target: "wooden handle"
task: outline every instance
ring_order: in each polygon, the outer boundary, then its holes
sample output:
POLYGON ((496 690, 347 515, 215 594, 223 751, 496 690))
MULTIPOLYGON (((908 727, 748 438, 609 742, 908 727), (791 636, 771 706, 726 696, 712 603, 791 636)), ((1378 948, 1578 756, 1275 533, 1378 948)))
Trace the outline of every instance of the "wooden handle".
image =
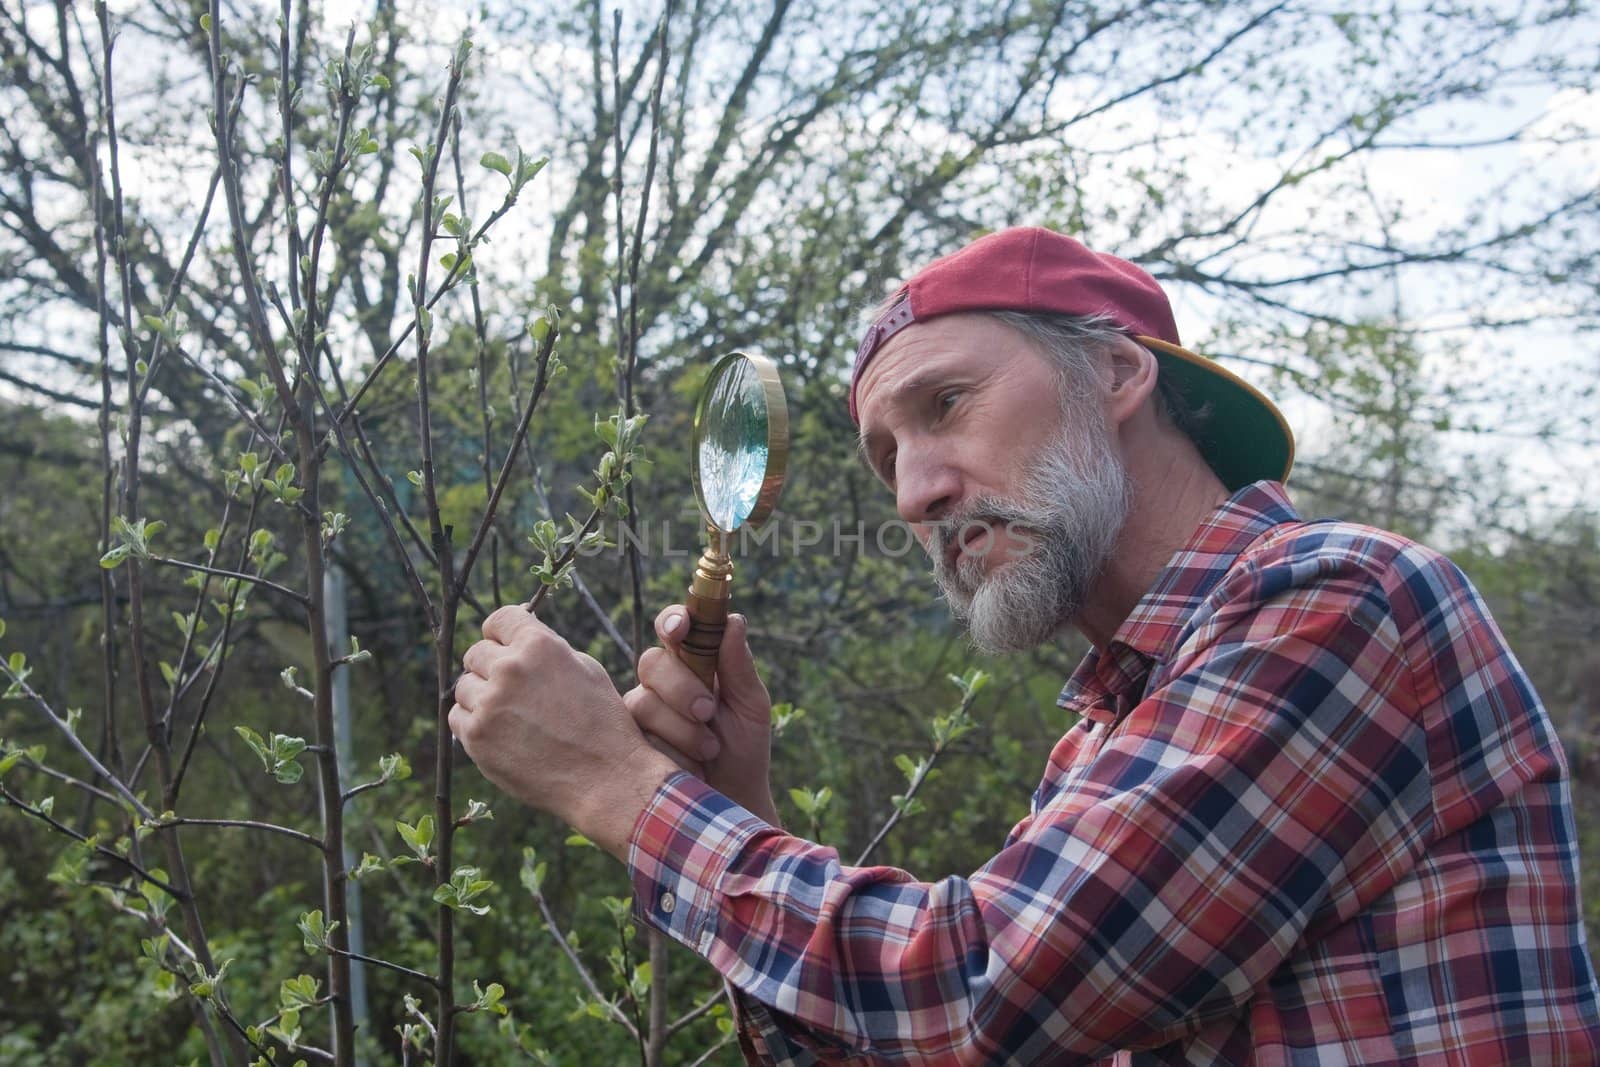
POLYGON ((678 657, 704 682, 708 689, 712 688, 717 666, 719 650, 726 624, 729 602, 727 597, 710 598, 698 595, 691 587, 685 600, 690 620, 690 630, 680 644, 678 657))

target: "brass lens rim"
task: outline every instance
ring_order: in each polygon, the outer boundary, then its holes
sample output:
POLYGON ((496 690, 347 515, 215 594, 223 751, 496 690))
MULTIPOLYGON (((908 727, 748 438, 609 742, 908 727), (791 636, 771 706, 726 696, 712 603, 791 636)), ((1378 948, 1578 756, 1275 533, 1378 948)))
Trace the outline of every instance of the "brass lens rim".
POLYGON ((761 385, 767 413, 767 461, 761 486, 754 506, 742 526, 758 527, 771 516, 783 488, 790 448, 787 406, 778 366, 770 357, 755 351, 736 350, 719 357, 713 366, 696 404, 693 423, 691 475, 696 501, 708 526, 713 526, 701 481, 699 459, 707 403, 717 383, 742 361, 747 361, 761 385))

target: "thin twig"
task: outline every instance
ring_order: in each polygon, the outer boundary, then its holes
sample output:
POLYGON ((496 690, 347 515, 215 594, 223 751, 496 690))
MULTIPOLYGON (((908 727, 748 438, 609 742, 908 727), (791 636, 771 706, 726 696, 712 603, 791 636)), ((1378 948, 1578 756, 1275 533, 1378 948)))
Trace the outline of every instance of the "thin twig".
POLYGON ((20 761, 22 766, 57 780, 114 805, 120 805, 122 800, 90 783, 44 764, 25 757, 20 761))
POLYGON ((734 1035, 730 1034, 724 1036, 717 1042, 711 1046, 700 1056, 691 1063, 689 1067, 701 1067, 710 1062, 713 1056, 734 1041, 734 1035))
MULTIPOLYGON (((487 328, 476 270, 468 274, 468 286, 473 316, 476 362, 477 391, 482 437, 480 463, 486 495, 493 496, 494 476, 491 464, 493 452, 492 419, 488 396, 488 351, 487 328)), ((466 191, 460 144, 461 121, 459 110, 454 117, 451 130, 451 151, 456 183, 457 199, 465 211, 466 191)), ((497 604, 501 602, 499 533, 496 527, 490 547, 491 598, 497 604)), ((470 249, 463 249, 459 255, 470 255, 470 249)), ((516 450, 514 446, 508 451, 514 455, 516 450)))
POLYGON ((345 791, 342 797, 343 803, 348 803, 357 796, 363 793, 389 783, 393 779, 385 778, 379 778, 353 787, 345 791))
MULTIPOLYGON (((948 739, 936 742, 926 762, 911 781, 900 803, 856 859, 854 866, 864 866, 871 854, 901 820, 915 795, 927 780, 935 762, 949 747, 948 739)), ((954 717, 958 718, 965 715, 976 694, 969 692, 964 696, 954 717)))
POLYGON ((162 828, 173 826, 204 826, 254 829, 290 837, 310 845, 320 850, 324 847, 323 842, 313 835, 287 827, 271 823, 248 820, 176 817, 162 820, 153 827, 162 828))
MULTIPOLYGON (((35 818, 44 822, 56 831, 80 843, 88 844, 89 838, 57 820, 41 808, 31 805, 0 785, 0 800, 35 818)), ((177 888, 152 874, 137 863, 99 844, 90 844, 95 853, 122 865, 145 881, 156 886, 179 901, 185 897, 177 888)))
POLYGON ((532 895, 539 909, 546 928, 573 966, 584 985, 595 1000, 607 1008, 612 1018, 636 1040, 640 1037, 637 1029, 633 1024, 600 989, 593 975, 561 932, 545 898, 536 890, 532 895))
MULTIPOLYGON (((209 674, 206 688, 202 695, 182 753, 167 793, 175 803, 206 719, 227 658, 234 622, 240 606, 239 599, 243 586, 236 586, 229 592, 221 633, 202 663, 215 655, 217 660, 209 674)), ((257 489, 252 499, 241 544, 239 567, 244 566, 248 559, 250 538, 255 527, 255 521, 263 493, 257 489)))
POLYGON ((149 555, 149 560, 154 563, 263 586, 293 599, 304 607, 310 603, 310 597, 306 594, 265 578, 237 571, 219 568, 163 556, 149 555))
POLYGON ((533 414, 547 386, 549 362, 560 331, 552 321, 538 351, 535 382, 513 433, 512 440, 488 498, 482 518, 467 550, 463 555, 452 593, 458 597, 466 588, 478 555, 493 525, 501 498, 511 479, 520 446, 526 438, 533 414))
POLYGON ((357 961, 385 968, 411 977, 437 988, 441 985, 439 979, 420 971, 397 964, 387 960, 333 947, 327 946, 328 951, 336 955, 342 956, 357 961))
POLYGON ((18 687, 26 698, 38 708, 67 740, 70 747, 87 762, 95 773, 105 779, 132 809, 143 817, 150 818, 154 814, 128 787, 121 778, 115 775, 85 746, 65 720, 55 712, 49 703, 22 678, 12 671, 5 659, 0 659, 0 671, 6 675, 10 683, 18 687))
POLYGON ((665 1035, 669 1038, 675 1034, 712 1011, 717 1005, 725 1000, 726 994, 724 990, 719 990, 695 1007, 666 1026, 665 1035))

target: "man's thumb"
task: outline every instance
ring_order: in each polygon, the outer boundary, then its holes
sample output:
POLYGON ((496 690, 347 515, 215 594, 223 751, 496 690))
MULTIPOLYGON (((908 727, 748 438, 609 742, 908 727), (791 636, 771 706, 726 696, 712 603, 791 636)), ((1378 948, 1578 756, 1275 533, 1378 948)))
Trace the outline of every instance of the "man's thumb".
POLYGON ((764 707, 767 702, 767 694, 756 667, 748 641, 749 620, 741 614, 731 614, 728 619, 718 657, 718 672, 719 694, 724 701, 755 708, 764 707))

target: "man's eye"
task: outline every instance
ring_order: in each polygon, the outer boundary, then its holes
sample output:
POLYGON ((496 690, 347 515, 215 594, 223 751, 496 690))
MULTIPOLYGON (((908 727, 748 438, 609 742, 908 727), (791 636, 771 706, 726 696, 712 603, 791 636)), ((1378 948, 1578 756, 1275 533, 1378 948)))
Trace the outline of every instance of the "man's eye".
POLYGON ((939 394, 936 399, 936 404, 941 411, 948 410, 960 397, 962 393, 958 390, 948 390, 939 394))
POLYGON ((895 480, 895 464, 898 452, 892 451, 884 456, 880 467, 882 480, 887 484, 893 485, 895 480))

